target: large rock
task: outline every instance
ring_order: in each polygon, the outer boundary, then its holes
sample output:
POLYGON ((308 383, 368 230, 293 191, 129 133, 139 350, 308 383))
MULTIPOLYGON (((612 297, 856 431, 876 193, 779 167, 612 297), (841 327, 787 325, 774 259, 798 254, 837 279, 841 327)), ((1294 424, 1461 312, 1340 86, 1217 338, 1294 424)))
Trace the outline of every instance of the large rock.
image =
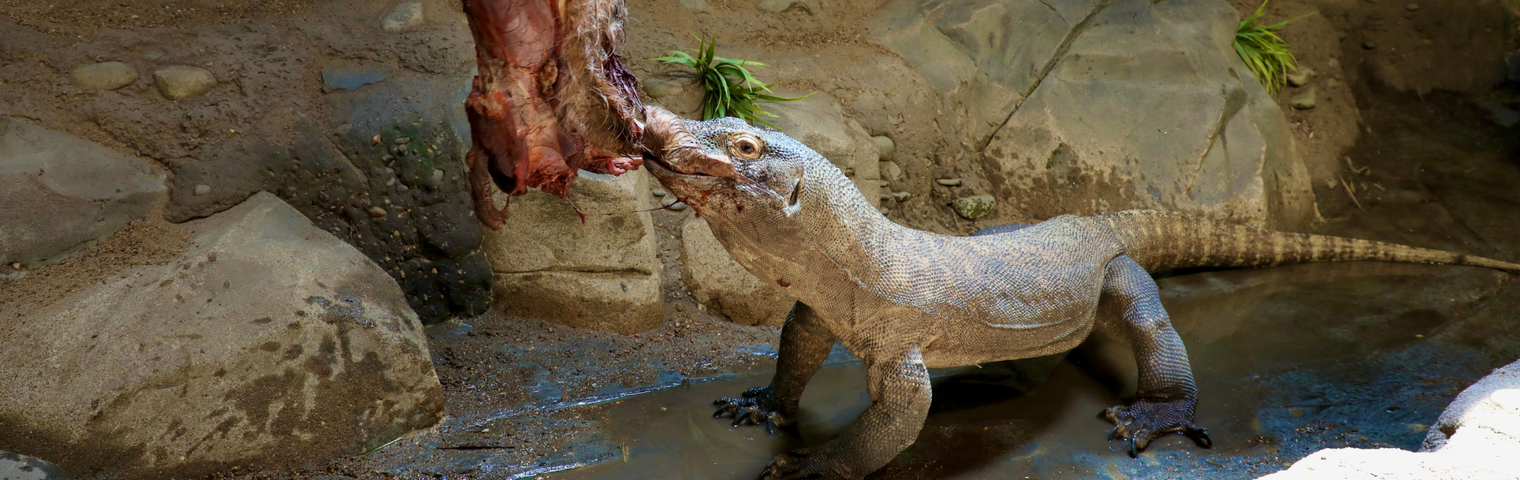
POLYGON ((774 283, 760 280, 746 270, 732 258, 715 237, 705 220, 693 217, 683 225, 681 234, 684 281, 694 298, 714 313, 724 315, 734 322, 750 325, 782 326, 788 312, 795 302, 783 289, 774 283))
POLYGON ((0 345, 0 449, 17 449, 52 460, 68 471, 107 478, 201 477, 237 466, 300 466, 326 457, 365 453, 411 431, 436 424, 443 412, 443 393, 433 369, 422 327, 394 281, 353 247, 316 228, 299 213, 269 193, 259 193, 234 209, 188 225, 195 244, 171 264, 135 267, 9 323, 0 345))
POLYGON ((401 284, 413 308, 426 324, 479 315, 488 309, 491 271, 480 249, 480 229, 470 205, 463 158, 469 147, 467 120, 461 105, 469 90, 469 78, 429 76, 397 70, 383 82, 330 92, 322 98, 329 121, 295 120, 292 131, 283 133, 260 121, 248 124, 249 134, 225 141, 194 159, 167 161, 175 176, 165 218, 178 222, 213 214, 237 204, 262 189, 275 193, 321 227, 360 249, 401 284), (197 195, 197 185, 210 186, 208 195, 197 195), (371 214, 378 207, 384 215, 371 214))
POLYGON ((1145 0, 960 0, 938 3, 892 0, 867 24, 873 38, 895 51, 923 74, 948 107, 943 120, 960 133, 962 142, 981 155, 979 161, 1001 205, 998 216, 1048 217, 1064 213, 1093 213, 1131 208, 1161 208, 1188 211, 1235 222, 1292 228, 1317 218, 1307 171, 1298 157, 1284 115, 1234 53, 1232 43, 1239 15, 1229 3, 1218 0, 1149 1, 1145 0))
MULTIPOLYGON (((816 92, 804 99, 792 102, 772 103, 765 107, 780 118, 767 119, 785 133, 816 151, 842 170, 873 206, 879 205, 880 181, 879 165, 880 153, 870 135, 858 122, 847 117, 839 102, 825 93, 816 92)), ((787 97, 802 96, 797 92, 785 92, 777 95, 787 97)))
POLYGON ((509 315, 540 319, 586 329, 629 334, 654 328, 662 319, 663 303, 660 293, 661 265, 656 257, 653 221, 648 210, 651 206, 647 174, 641 170, 617 177, 582 172, 578 180, 572 184, 568 200, 537 191, 510 200, 510 217, 498 231, 485 231, 482 247, 494 271, 493 304, 509 315), (576 207, 590 215, 583 221, 576 211, 576 207))
POLYGON ((1375 478, 1395 480, 1437 478, 1515 478, 1517 471, 1515 459, 1520 458, 1520 361, 1497 369, 1459 394, 1430 428, 1419 452, 1411 452, 1393 448, 1373 449, 1338 448, 1318 451, 1293 464, 1290 469, 1261 478, 1273 480, 1308 480, 1354 478, 1375 478))
POLYGON ((0 252, 0 264, 18 263, 29 266, 57 259, 78 246, 111 234, 121 227, 143 216, 166 197, 165 174, 144 160, 123 154, 93 142, 65 133, 49 130, 22 120, 0 116, 0 252))

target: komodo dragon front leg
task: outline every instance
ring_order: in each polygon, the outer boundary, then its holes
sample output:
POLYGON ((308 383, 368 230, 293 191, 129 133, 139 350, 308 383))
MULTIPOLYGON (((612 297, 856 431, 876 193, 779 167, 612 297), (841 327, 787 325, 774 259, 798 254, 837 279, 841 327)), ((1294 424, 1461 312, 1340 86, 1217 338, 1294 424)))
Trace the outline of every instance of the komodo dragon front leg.
POLYGON ((794 425, 797 417, 800 398, 807 384, 823 363, 835 342, 835 338, 812 309, 802 302, 796 302, 782 328, 776 373, 768 386, 754 387, 744 392, 740 398, 724 397, 713 402, 719 407, 713 417, 733 417, 733 426, 750 424, 765 425, 768 431, 773 431, 775 427, 786 427, 794 425))
MULTIPOLYGON (((915 441, 927 417, 931 401, 930 380, 919 345, 877 345, 864 358, 867 368, 867 388, 872 404, 836 438, 820 446, 796 450, 780 456, 759 476, 761 480, 828 479, 858 479, 880 468, 915 441)), ((768 426, 788 426, 795 423, 800 396, 807 383, 820 366, 834 343, 834 339, 815 312, 804 303, 797 302, 783 329, 777 371, 770 386, 751 388, 740 398, 721 398, 714 403, 720 407, 714 417, 733 415, 736 425, 765 422, 768 426)))

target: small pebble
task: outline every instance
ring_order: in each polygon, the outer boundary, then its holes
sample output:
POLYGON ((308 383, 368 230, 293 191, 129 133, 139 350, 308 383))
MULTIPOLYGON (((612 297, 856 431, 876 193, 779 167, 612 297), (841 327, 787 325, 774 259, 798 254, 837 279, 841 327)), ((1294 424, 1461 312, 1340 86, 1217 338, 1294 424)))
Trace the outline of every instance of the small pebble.
POLYGON ((161 95, 170 100, 178 100, 203 94, 216 85, 217 81, 211 71, 202 68, 190 66, 176 65, 162 68, 154 72, 155 84, 161 95))
POLYGON ((1333 58, 1328 61, 1328 66, 1333 69, 1339 69, 1340 67, 1340 63, 1337 59, 1333 58))
POLYGON ((959 178, 945 178, 943 179, 937 179, 936 182, 939 185, 949 187, 957 187, 963 185, 963 180, 959 178))
POLYGON ((879 156, 878 161, 888 161, 892 160, 895 154, 895 144, 893 140, 885 136, 874 136, 870 138, 877 148, 879 156))
POLYGON ((651 192, 654 196, 659 197, 663 197, 668 194, 666 191, 660 188, 654 188, 651 192))
POLYGON ((1376 48, 1376 43, 1371 40, 1365 40, 1362 44, 1363 49, 1372 49, 1376 48))
POLYGON ((368 210, 368 214, 372 217, 376 218, 383 217, 387 214, 386 210, 380 207, 372 207, 368 210))
POLYGON ((670 210, 677 211, 684 211, 688 206, 682 202, 677 202, 672 204, 668 207, 670 210))
POLYGON ((905 192, 897 192, 892 194, 892 196, 896 201, 901 202, 908 200, 913 195, 909 192, 903 191, 905 192))
POLYGON ((209 185, 202 184, 194 186, 194 196, 204 196, 210 193, 211 188, 209 185))
POLYGON ((996 206, 996 201, 994 197, 990 195, 976 195, 978 196, 966 197, 955 200, 952 204, 953 210, 963 218, 970 220, 975 220, 988 214, 996 206))
POLYGON ((1419 4, 1415 3, 1410 3, 1405 6, 1405 8, 1409 11, 1415 11, 1419 9, 1420 8, 1419 4))
POLYGON ((886 202, 892 200, 892 195, 887 193, 883 193, 879 195, 879 200, 882 202, 886 202))
POLYGON ((138 72, 132 67, 121 62, 104 62, 78 67, 72 73, 75 82, 82 87, 99 90, 114 90, 134 83, 138 78, 138 72))
POLYGON ((1309 90, 1294 96, 1290 101, 1293 108, 1301 110, 1306 110, 1315 108, 1316 104, 1316 89, 1312 86, 1309 90))
POLYGON ((440 169, 435 169, 432 174, 432 182, 435 184, 439 183, 443 180, 444 176, 444 172, 440 169))
POLYGON ((407 145, 412 140, 408 137, 399 137, 394 140, 395 145, 407 145))
POLYGON ((14 269, 18 270, 21 269, 21 264, 18 262, 12 262, 10 266, 14 269))
POLYGON ((1315 72, 1311 69, 1306 68, 1287 75, 1287 82, 1290 86, 1297 87, 1301 87, 1307 84, 1315 72))

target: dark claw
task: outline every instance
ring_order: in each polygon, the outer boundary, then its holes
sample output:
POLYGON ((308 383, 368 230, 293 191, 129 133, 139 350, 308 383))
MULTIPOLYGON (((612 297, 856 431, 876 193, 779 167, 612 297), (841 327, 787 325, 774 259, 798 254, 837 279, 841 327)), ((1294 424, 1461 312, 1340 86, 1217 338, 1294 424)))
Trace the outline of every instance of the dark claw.
POLYGON ((1131 458, 1138 458, 1139 449, 1137 447, 1137 441, 1133 438, 1129 438, 1127 442, 1130 448, 1128 453, 1131 458))
POLYGON ((1114 427, 1109 433, 1106 441, 1110 443, 1118 439, 1118 427, 1114 427))
POLYGON ((1186 436, 1193 440, 1196 444, 1203 448, 1212 448, 1213 444, 1206 429, 1197 428, 1187 430, 1184 432, 1186 436))

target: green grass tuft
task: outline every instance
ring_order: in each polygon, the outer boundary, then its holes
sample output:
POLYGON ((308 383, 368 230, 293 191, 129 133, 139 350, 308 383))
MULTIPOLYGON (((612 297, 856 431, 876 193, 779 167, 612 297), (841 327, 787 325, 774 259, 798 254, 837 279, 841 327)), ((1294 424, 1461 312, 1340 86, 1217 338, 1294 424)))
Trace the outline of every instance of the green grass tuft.
POLYGON ((1287 72, 1297 69, 1297 61, 1287 44, 1277 33, 1282 28, 1292 22, 1313 14, 1313 13, 1272 24, 1262 24, 1258 22, 1268 1, 1264 0, 1253 15, 1241 21, 1236 32, 1234 46, 1237 53, 1254 75, 1273 93, 1281 89, 1285 83, 1287 72))
POLYGON ((698 37, 699 47, 696 56, 684 51, 669 51, 666 56, 653 59, 662 63, 683 65, 694 69, 694 76, 702 85, 705 93, 703 100, 703 119, 708 120, 729 116, 738 117, 752 124, 756 122, 775 128, 773 124, 759 117, 764 116, 774 118, 779 117, 760 108, 756 104, 761 101, 776 102, 797 101, 812 95, 792 98, 772 96, 768 85, 755 79, 745 67, 766 65, 758 62, 720 57, 715 55, 715 37, 710 41, 698 37))

